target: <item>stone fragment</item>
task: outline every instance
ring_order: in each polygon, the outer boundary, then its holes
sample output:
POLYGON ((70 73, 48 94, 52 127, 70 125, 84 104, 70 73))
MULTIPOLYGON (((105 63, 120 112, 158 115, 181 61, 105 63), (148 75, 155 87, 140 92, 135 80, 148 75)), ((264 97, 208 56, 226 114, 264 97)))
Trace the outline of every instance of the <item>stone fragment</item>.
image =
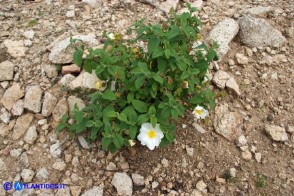
POLYGON ((74 106, 77 105, 78 109, 80 110, 84 108, 85 106, 85 105, 82 99, 78 98, 75 96, 69 96, 67 100, 68 101, 69 111, 71 115, 73 110, 74 110, 74 106))
POLYGON ((57 69, 55 65, 47 64, 43 66, 43 69, 48 78, 51 78, 49 79, 56 77, 58 74, 57 69))
POLYGON ((66 12, 66 17, 69 18, 74 18, 75 16, 75 11, 74 10, 70 10, 66 12))
POLYGON ((138 186, 142 186, 146 183, 143 182, 145 181, 143 176, 140 175, 136 173, 132 173, 132 178, 134 185, 138 186))
POLYGON ((252 155, 250 151, 248 150, 244 150, 246 151, 242 152, 242 158, 246 160, 251 160, 252 159, 252 155))
POLYGON ((12 135, 12 139, 17 140, 21 138, 25 133, 31 123, 33 119, 33 115, 30 113, 28 113, 19 117, 18 118, 14 127, 12 135))
POLYGON ((230 113, 228 104, 225 104, 218 106, 215 108, 215 112, 214 125, 215 131, 230 141, 234 141, 241 133, 241 125, 242 121, 241 117, 238 112, 231 112, 230 113))
POLYGON ((229 171, 230 177, 231 177, 235 178, 236 176, 236 169, 234 168, 230 168, 229 171))
POLYGON ((38 113, 41 111, 41 102, 42 94, 43 94, 42 90, 39 85, 35 85, 33 86, 29 86, 26 91, 24 102, 24 107, 33 112, 38 113))
POLYGON ((24 183, 28 183, 31 182, 34 176, 35 172, 33 170, 29 169, 23 169, 21 173, 21 176, 24 183))
POLYGON ((19 157, 21 155, 22 151, 22 149, 20 148, 16 149, 14 149, 10 151, 10 155, 15 158, 19 157))
POLYGON ((38 137, 36 129, 36 126, 31 126, 28 130, 24 138, 25 141, 30 144, 33 144, 37 138, 38 137))
POLYGON ((176 10, 177 6, 178 6, 179 0, 167 0, 163 2, 159 2, 155 0, 144 0, 145 2, 150 4, 157 8, 158 9, 166 13, 167 14, 169 13, 171 9, 176 10))
POLYGON ((204 134, 202 133, 206 133, 206 130, 201 126, 195 122, 192 124, 193 126, 198 132, 204 134))
POLYGON ((235 56, 238 63, 243 65, 248 64, 249 61, 247 57, 240 53, 237 53, 236 56, 235 56))
POLYGON ((114 175, 112 180, 111 183, 116 189, 117 190, 117 194, 120 195, 130 196, 132 195, 132 191, 133 187, 131 178, 129 177, 127 173, 123 172, 116 172, 114 175))
POLYGON ((8 40, 4 40, 4 45, 7 49, 7 52, 13 57, 18 58, 16 57, 21 57, 25 56, 25 54, 27 50, 27 49, 24 45, 23 41, 16 41, 10 40, 6 39, 8 40))
POLYGON ((252 16, 248 15, 244 15, 238 19, 238 22, 240 27, 240 31, 239 31, 241 42, 250 47, 257 47, 276 46, 280 46, 284 44, 287 40, 286 39, 281 33, 281 32, 272 27, 266 20, 259 18, 255 18, 252 16))
POLYGON ((54 109, 53 110, 52 114, 53 118, 55 121, 59 121, 65 113, 67 116, 68 111, 68 107, 67 100, 64 98, 62 98, 56 105, 54 109))
POLYGON ((23 114, 24 108, 24 104, 23 100, 18 100, 13 106, 12 110, 11 111, 14 116, 19 116, 23 114))
POLYGON ((29 160, 28 156, 26 152, 25 152, 21 154, 20 159, 21 166, 25 168, 29 167, 29 160))
POLYGON ((62 147, 60 143, 58 142, 50 146, 50 152, 52 156, 56 158, 61 156, 62 151, 62 147))
POLYGON ((7 111, 5 108, 2 108, 1 111, 0 120, 6 124, 8 124, 10 120, 11 116, 12 115, 8 112, 7 111))
POLYGON ((168 167, 169 165, 169 161, 165 158, 164 157, 161 161, 161 163, 163 166, 164 167, 168 167))
POLYGON ((57 170, 62 171, 66 168, 66 163, 64 161, 60 160, 56 161, 54 164, 53 162, 52 168, 57 170))
POLYGON ((245 146, 247 143, 246 137, 244 135, 240 135, 237 139, 236 142, 237 146, 241 147, 239 146, 245 146))
MULTIPOLYGON (((70 46, 70 37, 67 38, 59 42, 55 43, 49 55, 49 61, 55 64, 65 64, 73 62, 72 55, 74 52, 74 47, 72 46, 70 46)), ((86 46, 93 47, 98 45, 99 44, 98 40, 96 40, 94 35, 75 35, 77 36, 73 36, 72 39, 77 39, 82 41, 86 46)))
POLYGON ((87 141, 86 141, 84 137, 80 135, 79 137, 78 135, 78 140, 81 146, 85 149, 91 149, 92 145, 91 147, 87 141))
POLYGON ((226 81, 226 86, 228 89, 234 91, 232 92, 236 92, 237 95, 241 95, 240 89, 239 86, 236 81, 232 76, 231 78, 226 81))
POLYGON ((253 7, 246 10, 245 13, 248 14, 255 16, 264 17, 273 9, 270 7, 256 6, 258 7, 253 7))
POLYGON ((5 91, 5 92, 1 100, 1 102, 6 109, 10 111, 13 106, 17 100, 18 100, 25 95, 24 94, 23 90, 21 90, 20 85, 17 83, 13 83, 13 85, 5 91))
POLYGON ((101 0, 82 0, 82 2, 87 4, 94 8, 100 7, 102 2, 101 0))
POLYGON ((31 47, 33 43, 32 42, 31 40, 24 40, 23 43, 24 41, 24 46, 27 47, 31 47))
POLYGON ((80 73, 81 69, 80 67, 74 64, 70 65, 64 66, 62 66, 62 74, 64 75, 69 74, 73 74, 80 73))
POLYGON ((151 187, 152 189, 156 189, 159 185, 159 183, 155 181, 153 183, 152 181, 151 187))
POLYGON ((288 140, 288 136, 286 132, 285 128, 279 126, 273 125, 265 125, 265 130, 266 132, 271 138, 272 139, 276 141, 286 141, 288 140))
POLYGON ((63 76, 59 82, 60 85, 66 87, 68 87, 69 89, 70 84, 76 77, 70 74, 67 74, 63 76))
POLYGON ((33 39, 35 34, 36 33, 32 30, 28 30, 30 31, 25 31, 23 34, 24 37, 28 39, 33 39))
POLYGON ((205 191, 207 187, 206 182, 205 184, 203 180, 199 180, 201 181, 197 182, 196 187, 199 191, 204 192, 205 192, 205 191))
POLYGON ((7 171, 7 168, 5 163, 1 157, 0 160, 0 171, 3 172, 7 171))
POLYGON ((9 61, 5 61, 0 63, 0 81, 13 80, 14 66, 14 64, 9 61))
POLYGON ((49 117, 51 115, 53 110, 57 103, 57 98, 52 94, 48 92, 45 92, 43 105, 42 108, 42 115, 45 117, 49 117))
POLYGON ((231 77, 227 72, 220 70, 216 72, 212 80, 212 81, 218 88, 223 89, 225 88, 226 84, 226 83, 231 77))
MULTIPOLYGON (((79 196, 82 194, 80 194, 82 190, 82 187, 80 186, 70 186, 70 189, 72 196, 79 196)), ((95 193, 91 195, 96 195, 96 193, 95 193)))
POLYGON ((56 192, 55 196, 70 196, 71 194, 70 195, 70 190, 69 186, 64 186, 66 187, 62 189, 58 189, 57 194, 56 192))
POLYGON ((47 180, 48 179, 48 175, 49 175, 48 171, 45 167, 41 167, 43 168, 40 168, 37 172, 36 176, 38 180, 43 181, 47 180))
POLYGON ((71 82, 69 86, 72 90, 79 87, 82 88, 91 89, 95 89, 95 83, 98 81, 100 81, 96 75, 94 70, 91 74, 87 72, 83 72, 76 78, 71 82))
POLYGON ((194 153, 194 148, 193 148, 186 146, 186 151, 188 155, 188 156, 193 157, 194 153))
POLYGON ((261 161, 261 155, 262 157, 261 153, 255 153, 255 159, 259 164, 261 161))
POLYGON ((103 196, 103 192, 104 186, 102 185, 98 186, 95 186, 92 188, 88 190, 84 193, 80 196, 103 196))
POLYGON ((222 58, 230 49, 229 44, 233 39, 235 37, 239 30, 239 26, 237 22, 234 19, 230 18, 226 18, 217 24, 209 33, 205 40, 210 43, 216 42, 219 44, 219 48, 217 49, 216 49, 219 59, 223 59, 222 58))

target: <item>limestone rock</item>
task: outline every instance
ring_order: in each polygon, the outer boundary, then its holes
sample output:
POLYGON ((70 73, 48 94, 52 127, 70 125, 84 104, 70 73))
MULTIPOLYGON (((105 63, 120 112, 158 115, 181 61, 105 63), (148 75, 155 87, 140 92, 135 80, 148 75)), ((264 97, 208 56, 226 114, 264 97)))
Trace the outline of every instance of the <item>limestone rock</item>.
POLYGON ((51 115, 53 110, 57 103, 57 98, 55 96, 48 92, 46 92, 44 96, 44 100, 42 108, 42 115, 45 117, 47 117, 51 115))
POLYGON ((29 169, 23 169, 21 173, 21 177, 22 177, 24 183, 28 183, 31 182, 34 176, 35 172, 33 170, 29 169))
POLYGON ((12 110, 11 110, 13 115, 15 116, 19 116, 22 115, 22 114, 24 110, 24 104, 23 100, 18 100, 13 106, 12 110))
POLYGON ((44 181, 48 179, 48 175, 49 175, 48 171, 45 167, 41 167, 43 168, 39 169, 36 175, 37 179, 41 181, 44 181))
POLYGON ((33 119, 33 115, 34 114, 28 113, 24 115, 23 115, 18 118, 14 127, 12 135, 12 139, 17 140, 21 138, 24 134, 28 128, 31 123, 33 119))
POLYGON ((4 40, 4 45, 7 49, 7 52, 13 57, 18 58, 16 57, 21 57, 25 56, 25 54, 27 50, 27 49, 24 45, 23 41, 16 41, 10 40, 6 39, 8 40, 4 40))
POLYGON ((166 13, 167 15, 170 11, 170 9, 172 9, 176 10, 177 7, 179 3, 179 0, 167 0, 163 2, 159 2, 156 0, 144 0, 145 2, 150 4, 157 8, 158 9, 166 13))
POLYGON ((234 141, 240 134, 241 136, 241 126, 242 120, 240 115, 236 112, 231 112, 230 113, 228 104, 223 104, 225 105, 218 106, 215 108, 215 112, 214 125, 215 131, 230 141, 234 141))
POLYGON ((288 136, 286 132, 285 128, 279 126, 273 125, 265 125, 265 130, 266 132, 273 140, 278 141, 286 141, 288 140, 288 136))
POLYGON ((237 53, 236 55, 236 59, 238 63, 243 65, 248 64, 248 60, 249 61, 247 57, 240 53, 237 53))
POLYGON ((93 70, 92 74, 91 74, 87 72, 83 72, 76 78, 71 82, 69 87, 73 90, 74 89, 79 87, 82 88, 95 89, 95 83, 99 80, 94 71, 93 70))
POLYGON ((32 144, 34 143, 38 136, 37 134, 36 127, 37 126, 31 126, 28 130, 24 138, 27 143, 32 144))
POLYGON ((82 196, 95 196, 93 195, 98 196, 103 196, 103 189, 104 189, 103 185, 99 185, 101 186, 95 186, 92 188, 86 191, 86 192, 81 195, 82 196))
MULTIPOLYGON (((51 50, 50 54, 49 55, 49 61, 56 64, 64 64, 73 62, 72 55, 74 51, 74 47, 70 46, 70 37, 67 38, 55 44, 51 50)), ((72 37, 73 39, 77 39, 82 41, 85 44, 90 47, 93 47, 98 45, 99 44, 98 40, 96 40, 94 35, 77 35, 72 37)))
POLYGON ((62 148, 60 143, 58 142, 50 146, 50 152, 52 156, 57 158, 58 156, 59 158, 62 152, 62 148))
POLYGON ((21 90, 20 85, 17 83, 13 83, 13 85, 5 91, 5 92, 1 100, 1 102, 4 106, 6 109, 10 111, 13 106, 17 100, 18 100, 25 95, 24 94, 23 90, 21 90))
POLYGON ((80 110, 84 108, 85 106, 85 105, 82 99, 78 98, 74 96, 69 96, 68 99, 67 98, 70 113, 72 113, 73 110, 75 105, 77 105, 78 109, 80 110))
POLYGON ((62 74, 64 75, 74 73, 80 73, 81 69, 80 67, 74 64, 71 65, 63 66, 62 67, 62 74))
POLYGON ((32 39, 34 38, 35 32, 32 30, 28 30, 30 31, 25 31, 23 34, 24 37, 31 40, 32 39))
POLYGON ((239 86, 234 78, 233 77, 231 78, 228 80, 227 79, 226 86, 227 88, 231 90, 232 90, 238 94, 236 95, 241 95, 240 89, 239 86))
POLYGON ((97 7, 101 6, 102 1, 100 0, 82 0, 82 2, 87 4, 93 7, 93 8, 97 8, 97 7))
POLYGON ((118 195, 131 196, 132 194, 132 189, 133 187, 131 178, 129 177, 127 173, 123 172, 116 172, 113 177, 111 184, 116 188, 117 192, 118 195))
POLYGON ((217 49, 216 49, 219 59, 223 59, 222 58, 229 50, 230 49, 229 44, 233 39, 235 37, 239 30, 239 26, 237 22, 234 19, 230 18, 226 18, 217 24, 209 33, 205 40, 210 43, 216 42, 221 46, 217 49))
POLYGON ((280 46, 286 42, 286 38, 282 35, 280 31, 277 30, 269 24, 266 20, 259 18, 255 18, 249 15, 244 15, 238 19, 238 21, 240 28, 240 33, 239 31, 241 42, 250 47, 257 47, 276 46, 280 46))
POLYGON ((69 89, 70 84, 76 77, 70 74, 67 74, 63 76, 59 82, 60 85, 66 87, 68 87, 69 89))
POLYGON ((144 177, 136 173, 132 173, 131 177, 132 176, 133 183, 137 186, 143 186, 145 184, 144 181, 144 177))
POLYGON ((245 13, 248 14, 255 16, 265 16, 273 9, 270 7, 256 6, 258 7, 253 7, 249 9, 246 10, 245 13))
POLYGON ((215 85, 221 89, 224 89, 226 85, 226 83, 231 77, 227 72, 220 70, 216 72, 212 80, 215 85))
POLYGON ((62 171, 66 168, 66 163, 64 161, 60 160, 58 161, 57 161, 52 165, 52 169, 53 168, 57 170, 62 171))
POLYGON ((55 121, 59 121, 65 113, 67 116, 68 112, 68 107, 67 100, 64 98, 62 99, 58 102, 53 110, 52 114, 53 118, 55 121))
POLYGON ((35 85, 33 86, 29 86, 26 91, 24 102, 24 107, 33 112, 38 113, 41 111, 41 106, 42 90, 39 85, 35 85))
POLYGON ((47 76, 47 77, 51 79, 52 78, 56 77, 58 75, 56 66, 55 65, 47 64, 43 66, 43 69, 47 76))
POLYGON ((0 81, 13 80, 14 67, 13 63, 12 63, 9 61, 5 61, 1 63, 0 64, 0 81))

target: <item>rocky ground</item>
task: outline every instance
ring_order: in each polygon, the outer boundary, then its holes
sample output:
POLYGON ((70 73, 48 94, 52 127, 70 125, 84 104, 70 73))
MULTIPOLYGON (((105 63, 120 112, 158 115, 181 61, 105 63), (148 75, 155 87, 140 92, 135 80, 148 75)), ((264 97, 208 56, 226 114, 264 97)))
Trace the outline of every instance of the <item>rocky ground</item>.
POLYGON ((196 122, 189 111, 178 123, 176 140, 173 145, 151 151, 138 144, 130 149, 125 149, 115 154, 103 151, 99 142, 89 144, 83 135, 71 140, 67 132, 57 133, 53 130, 63 114, 70 112, 76 102, 80 108, 84 107, 83 93, 75 88, 92 89, 98 78, 94 75, 82 72, 71 62, 72 48, 68 47, 70 35, 76 36, 92 47, 100 47, 103 30, 126 33, 126 28, 137 19, 146 17, 147 21, 154 22, 164 19, 168 10, 173 7, 179 12, 183 11, 183 1, 173 0, 162 1, 148 0, 135 1, 131 0, 111 0, 107 1, 95 0, 70 1, 66 0, 0 0, 0 174, 0 182, 47 183, 65 183, 67 188, 57 190, 31 189, 19 191, 0 189, 0 195, 117 195, 285 195, 294 195, 294 49, 294 1, 272 0, 264 1, 252 0, 240 1, 201 0, 189 1, 201 10, 198 14, 203 23, 202 33, 204 40, 208 43, 215 39, 220 45, 218 53, 222 60, 211 64, 212 85, 217 95, 217 107, 210 114, 209 122, 196 122))

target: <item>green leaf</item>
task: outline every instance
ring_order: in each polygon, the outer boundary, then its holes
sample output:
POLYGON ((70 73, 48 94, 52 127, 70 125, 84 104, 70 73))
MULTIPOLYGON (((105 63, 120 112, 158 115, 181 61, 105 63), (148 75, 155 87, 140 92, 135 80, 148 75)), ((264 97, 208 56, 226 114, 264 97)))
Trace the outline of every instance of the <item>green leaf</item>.
POLYGON ((136 124, 141 125, 149 120, 149 116, 146 114, 142 114, 138 117, 137 122, 138 123, 136 124))
POLYGON ((102 98, 108 100, 112 100, 112 101, 116 100, 116 96, 112 91, 108 89, 109 90, 107 90, 103 93, 102 98))
POLYGON ((164 52, 163 48, 159 48, 159 47, 155 49, 152 55, 152 58, 157 58, 161 56, 163 56, 164 52))
POLYGON ((138 129, 137 126, 131 126, 129 130, 130 136, 131 139, 135 139, 135 138, 137 134, 138 129))
POLYGON ((167 32, 166 36, 167 34, 167 39, 171 39, 177 36, 178 34, 179 36, 180 29, 179 31, 179 27, 175 26, 171 26, 171 29, 167 32))
POLYGON ((128 93, 127 98, 127 102, 130 103, 131 103, 134 98, 134 94, 132 93, 128 93))
POLYGON ((111 117, 109 118, 116 117, 117 117, 117 113, 114 111, 107 111, 105 114, 106 117, 111 117))
POLYGON ((193 104, 201 104, 207 101, 206 100, 206 99, 199 95, 196 95, 188 101, 193 104))
POLYGON ((105 150, 107 149, 112 140, 113 139, 109 138, 103 137, 102 140, 102 149, 105 150))
POLYGON ((157 122, 157 118, 154 116, 153 115, 150 119, 152 126, 155 127, 157 122))
POLYGON ((158 70, 161 72, 165 72, 165 71, 167 67, 167 61, 163 58, 158 58, 157 60, 158 70))
POLYGON ((89 120, 88 122, 87 120, 86 126, 89 127, 93 127, 95 124, 93 120, 89 120))
POLYGON ((147 107, 146 103, 143 102, 139 100, 133 99, 132 102, 132 104, 137 111, 143 113, 147 112, 147 107))
POLYGON ((136 79, 138 80, 135 81, 135 87, 136 89, 140 89, 142 87, 144 79, 146 79, 144 77, 140 77, 136 79))
POLYGON ((163 84, 163 78, 161 78, 161 76, 157 73, 152 73, 152 77, 153 79, 161 84, 163 84))
POLYGON ((117 149, 121 148, 123 144, 123 140, 121 136, 117 136, 113 138, 113 142, 115 146, 117 149))
POLYGON ((97 139, 97 134, 99 130, 95 128, 91 130, 91 140, 94 141, 97 139))
POLYGON ((63 130, 63 129, 67 127, 67 124, 63 123, 60 123, 60 125, 59 123, 55 129, 58 133, 59 132, 63 130))
POLYGON ((149 108, 149 112, 147 112, 151 115, 155 115, 156 114, 156 110, 154 106, 153 105, 149 108))
POLYGON ((185 71, 181 74, 180 79, 181 80, 183 80, 189 77, 191 75, 186 71, 185 71))
POLYGON ((170 49, 166 49, 165 51, 165 55, 167 59, 169 59, 171 55, 170 49))
POLYGON ((81 49, 76 49, 73 55, 73 60, 76 65, 81 66, 82 62, 83 62, 82 58, 83 52, 81 49))
POLYGON ((128 122, 127 116, 123 113, 120 113, 118 117, 119 120, 123 122, 128 122))
POLYGON ((112 154, 114 154, 117 150, 116 145, 115 147, 114 143, 112 143, 109 145, 109 149, 112 154))
POLYGON ((152 54, 154 52, 155 48, 157 48, 160 44, 160 39, 158 39, 158 38, 154 36, 150 38, 148 44, 148 53, 152 54))
POLYGON ((173 142, 174 140, 174 135, 172 133, 169 132, 165 133, 165 135, 166 139, 170 142, 173 142))

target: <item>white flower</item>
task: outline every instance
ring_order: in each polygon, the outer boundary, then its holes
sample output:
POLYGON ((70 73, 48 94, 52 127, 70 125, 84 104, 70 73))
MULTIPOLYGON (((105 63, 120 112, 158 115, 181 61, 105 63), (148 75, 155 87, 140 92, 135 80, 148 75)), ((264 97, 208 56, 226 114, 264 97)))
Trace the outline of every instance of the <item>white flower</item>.
POLYGON ((197 119, 203 119, 207 116, 209 115, 208 110, 205 109, 201 106, 196 106, 193 112, 192 113, 194 114, 197 119))
POLYGON ((115 34, 113 33, 109 33, 108 36, 108 38, 114 40, 115 38, 115 34))
POLYGON ((140 144, 145 145, 151 150, 153 150, 157 145, 158 147, 160 143, 162 138, 164 137, 163 133, 160 129, 160 128, 159 124, 156 124, 155 128, 153 127, 151 123, 143 123, 140 130, 140 133, 137 138, 142 143, 140 144))

